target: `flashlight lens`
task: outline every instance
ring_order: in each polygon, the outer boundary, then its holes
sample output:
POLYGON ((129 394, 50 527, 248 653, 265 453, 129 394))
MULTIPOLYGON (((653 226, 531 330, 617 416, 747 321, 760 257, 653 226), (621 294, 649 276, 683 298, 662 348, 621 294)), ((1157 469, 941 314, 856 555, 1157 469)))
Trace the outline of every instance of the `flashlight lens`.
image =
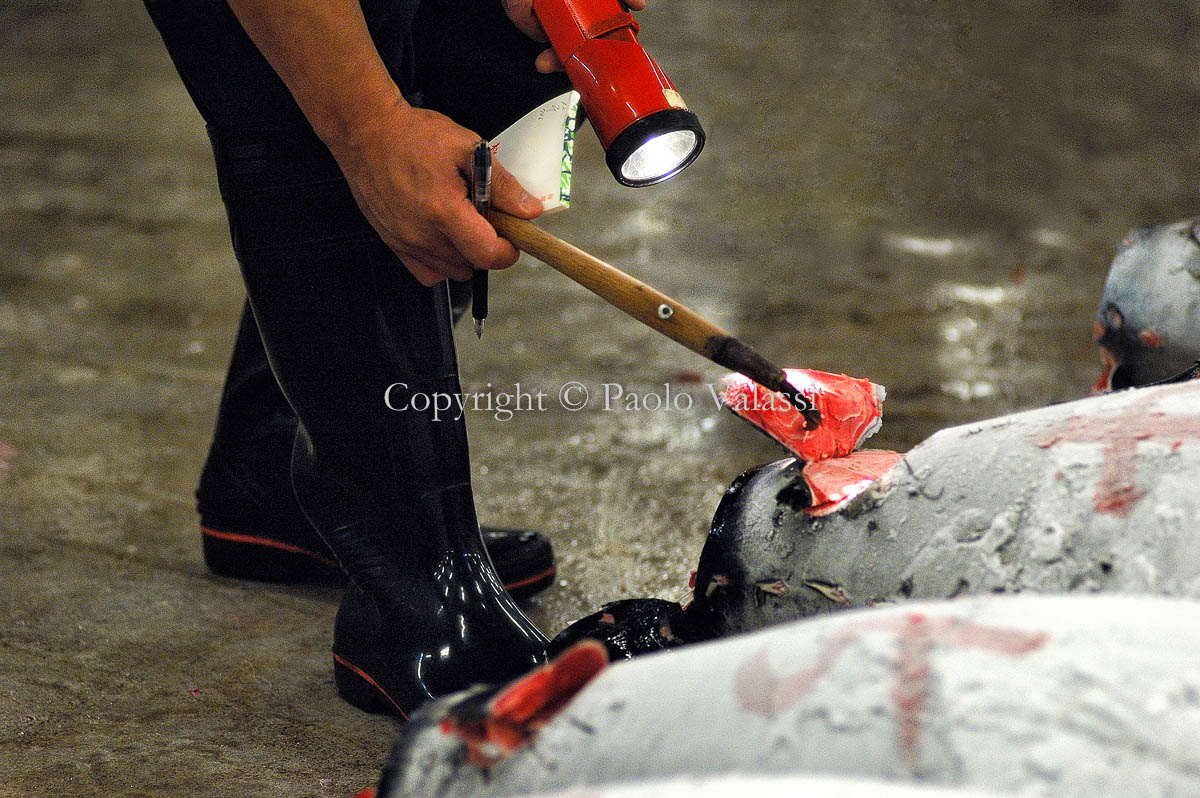
POLYGON ((678 130, 659 135, 649 139, 635 150, 621 167, 622 175, 626 180, 636 183, 651 181, 673 174, 687 161, 696 148, 698 135, 691 130, 678 130))

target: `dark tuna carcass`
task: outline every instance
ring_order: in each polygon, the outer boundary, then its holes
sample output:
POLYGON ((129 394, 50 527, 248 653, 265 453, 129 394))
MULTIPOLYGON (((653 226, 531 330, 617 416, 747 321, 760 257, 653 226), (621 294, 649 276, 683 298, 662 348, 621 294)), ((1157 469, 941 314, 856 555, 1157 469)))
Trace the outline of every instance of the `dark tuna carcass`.
MULTIPOLYGON (((859 610, 779 625, 761 631, 613 664, 582 683, 573 696, 555 695, 528 705, 557 707, 554 713, 541 713, 528 734, 499 734, 521 745, 501 745, 482 761, 471 737, 463 735, 460 718, 480 719, 478 694, 452 696, 425 707, 401 732, 379 790, 381 798, 511 796, 574 788, 568 795, 593 795, 586 788, 684 777, 699 779, 732 774, 799 774, 890 780, 1014 794, 1091 798, 1200 795, 1200 605, 1192 601, 1146 597, 1023 596, 977 597, 859 610)), ((538 673, 500 692, 530 698, 538 673)), ((511 706, 496 714, 497 729, 511 720, 511 706)))
POLYGON ((1131 231, 1112 263, 1098 311, 1093 335, 1101 346, 1105 369, 1096 386, 1097 390, 1142 385, 1169 378, 1200 359, 1200 218, 1131 231))

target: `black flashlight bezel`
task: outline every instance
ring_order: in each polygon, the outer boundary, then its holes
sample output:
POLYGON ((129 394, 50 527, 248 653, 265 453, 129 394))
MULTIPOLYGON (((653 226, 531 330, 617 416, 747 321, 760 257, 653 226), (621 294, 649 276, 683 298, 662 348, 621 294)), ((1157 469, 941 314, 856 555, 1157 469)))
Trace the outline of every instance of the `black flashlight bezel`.
POLYGON ((691 110, 673 108, 659 111, 635 121, 619 133, 607 149, 606 162, 615 179, 623 185, 631 187, 645 187, 666 181, 685 169, 698 157, 705 143, 705 136, 698 117, 691 110), (629 157, 648 140, 658 135, 690 129, 696 136, 696 145, 686 159, 668 173, 645 180, 635 181, 624 177, 621 168, 629 157))

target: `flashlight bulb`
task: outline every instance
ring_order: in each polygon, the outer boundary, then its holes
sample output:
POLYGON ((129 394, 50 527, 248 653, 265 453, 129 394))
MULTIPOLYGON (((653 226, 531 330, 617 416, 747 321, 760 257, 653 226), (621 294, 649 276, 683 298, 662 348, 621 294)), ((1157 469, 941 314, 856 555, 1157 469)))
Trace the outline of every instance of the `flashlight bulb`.
POLYGON ((626 127, 606 147, 606 162, 615 178, 625 186, 642 187, 656 184, 673 177, 694 161, 705 144, 705 135, 695 114, 686 109, 669 108, 644 116, 626 127))
POLYGON ((672 175, 683 167, 696 148, 697 142, 696 132, 689 130, 677 130, 655 136, 646 141, 629 156, 621 167, 623 177, 632 183, 656 182, 672 175))

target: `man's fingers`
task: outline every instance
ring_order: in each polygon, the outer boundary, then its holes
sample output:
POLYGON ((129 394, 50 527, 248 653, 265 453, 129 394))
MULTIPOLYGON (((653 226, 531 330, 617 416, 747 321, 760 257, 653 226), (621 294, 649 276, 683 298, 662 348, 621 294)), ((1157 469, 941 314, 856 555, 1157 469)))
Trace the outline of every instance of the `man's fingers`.
POLYGON ((457 249, 452 239, 445 236, 439 236, 439 245, 426 253, 422 253, 421 260, 428 267, 440 273, 442 277, 458 280, 464 280, 470 278, 472 271, 472 262, 457 249))
POLYGON ((535 68, 539 73, 546 74, 564 70, 564 66, 555 53, 553 49, 546 49, 535 58, 535 68))
POLYGON ((468 266, 460 262, 452 264, 426 253, 416 255, 401 256, 401 261, 409 270, 423 285, 430 286, 447 279, 464 280, 471 276, 473 270, 468 266))
POLYGON ((473 206, 464 200, 463 213, 456 215, 446 231, 450 243, 474 267, 482 269, 502 269, 512 265, 516 261, 519 254, 511 243, 499 237, 489 222, 476 212, 473 206))
POLYGON ((405 267, 423 286, 430 287, 445 279, 445 275, 443 275, 426 266, 412 257, 401 260, 405 267))
POLYGON ((394 248, 394 252, 415 277, 425 285, 431 285, 448 278, 459 280, 467 279, 471 275, 472 267, 447 236, 436 233, 431 237, 427 236, 417 244, 394 248))
POLYGON ((494 162, 492 176, 492 204, 498 209, 521 218, 531 219, 541 214, 543 210, 543 203, 523 188, 514 176, 498 162, 494 162))
POLYGON ((547 38, 540 23, 533 12, 532 0, 502 0, 502 5, 509 18, 520 31, 535 41, 546 42, 547 38))

